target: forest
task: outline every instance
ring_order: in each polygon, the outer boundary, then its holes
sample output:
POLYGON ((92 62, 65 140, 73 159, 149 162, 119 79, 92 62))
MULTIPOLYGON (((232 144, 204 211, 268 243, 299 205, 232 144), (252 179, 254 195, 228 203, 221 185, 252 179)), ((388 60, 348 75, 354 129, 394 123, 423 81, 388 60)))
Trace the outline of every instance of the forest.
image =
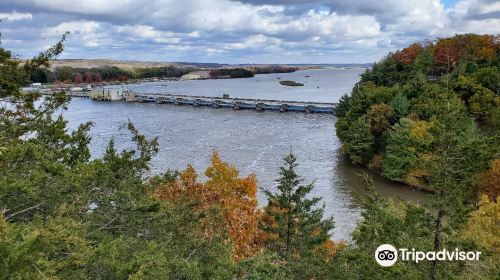
POLYGON ((55 67, 54 69, 44 68, 33 69, 30 73, 30 79, 32 82, 47 83, 57 83, 61 82, 68 83, 99 83, 105 81, 125 81, 131 79, 140 79, 157 77, 170 78, 178 78, 192 71, 198 70, 197 68, 184 66, 178 67, 171 65, 170 66, 154 67, 140 67, 129 70, 114 66, 108 66, 88 68, 78 68, 67 66, 63 66, 55 67))
POLYGON ((200 181, 198 171, 189 165, 183 170, 167 170, 161 175, 149 175, 150 161, 159 150, 158 139, 143 136, 130 121, 126 127, 135 145, 134 149, 118 151, 112 138, 103 156, 91 157, 89 148, 91 123, 84 123, 70 131, 62 113, 71 100, 63 91, 43 98, 37 93, 21 94, 20 88, 29 82, 31 74, 48 68, 52 60, 63 51, 65 36, 54 46, 22 64, 14 59, 10 51, 0 47, 0 222, 0 279, 496 279, 500 273, 500 243, 498 216, 500 205, 498 200, 500 163, 498 158, 499 46, 497 36, 458 35, 422 44, 416 44, 388 56, 365 73, 350 96, 344 96, 337 110, 337 133, 343 144, 343 152, 352 162, 366 165, 386 177, 429 190, 430 202, 425 205, 390 200, 377 193, 370 177, 365 173, 364 180, 367 193, 362 199, 362 218, 352 236, 352 240, 334 241, 329 237, 336 217, 324 217, 321 198, 309 196, 314 184, 303 180, 296 170, 299 160, 293 153, 285 155, 276 179, 276 191, 265 191, 267 205, 257 205, 257 179, 255 175, 241 176, 236 168, 223 160, 223 155, 213 152, 210 166, 204 171, 205 181, 200 181), (375 248, 385 243, 435 252, 443 248, 482 251, 481 260, 474 262, 398 262, 390 267, 379 267, 374 258, 375 248))
MULTIPOLYGON (((82 68, 67 66, 60 66, 52 68, 42 68, 34 69, 29 73, 31 82, 36 83, 58 83, 62 82, 67 83, 97 83, 113 81, 125 81, 131 79, 160 78, 178 78, 193 71, 197 71, 202 69, 196 66, 184 65, 177 66, 169 65, 170 66, 152 67, 139 67, 131 69, 125 69, 115 66, 107 66, 88 68, 82 68)), ((252 77, 256 74, 287 73, 296 71, 298 67, 272 66, 258 66, 260 67, 240 68, 218 68, 210 71, 210 78, 216 79, 225 77, 234 78, 245 78, 252 77)), ((220 67, 220 65, 215 65, 214 67, 220 67)))
POLYGON ((479 188, 474 195, 481 192, 495 198, 500 190, 490 178, 498 173, 498 130, 500 126, 500 61, 499 56, 500 44, 498 36, 466 34, 430 42, 416 43, 394 53, 388 55, 363 74, 361 80, 354 88, 352 94, 343 96, 336 112, 338 119, 336 126, 337 135, 342 140, 344 152, 353 163, 362 164, 392 180, 402 182, 408 185, 432 191, 432 166, 424 164, 440 154, 442 133, 456 132, 457 142, 485 143, 488 148, 476 157, 464 154, 471 163, 483 163, 476 170, 475 182, 479 188))

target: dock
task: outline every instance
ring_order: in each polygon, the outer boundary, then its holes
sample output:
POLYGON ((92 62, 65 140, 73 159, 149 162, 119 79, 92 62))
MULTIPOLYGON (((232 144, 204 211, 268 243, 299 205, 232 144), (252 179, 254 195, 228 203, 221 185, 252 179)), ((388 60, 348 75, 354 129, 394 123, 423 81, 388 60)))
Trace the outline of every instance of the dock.
POLYGON ((134 93, 135 97, 138 102, 149 102, 159 104, 171 104, 180 106, 185 105, 196 107, 231 108, 235 110, 275 111, 280 112, 294 112, 317 113, 333 114, 338 103, 326 103, 318 102, 296 101, 272 100, 259 99, 237 98, 205 96, 198 96, 171 94, 146 94, 134 93))

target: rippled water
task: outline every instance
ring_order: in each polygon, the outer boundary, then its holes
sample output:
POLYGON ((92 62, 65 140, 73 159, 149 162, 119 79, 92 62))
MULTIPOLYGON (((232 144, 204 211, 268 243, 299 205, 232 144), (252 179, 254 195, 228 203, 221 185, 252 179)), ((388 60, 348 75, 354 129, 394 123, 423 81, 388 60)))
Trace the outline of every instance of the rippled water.
POLYGON ((127 85, 126 87, 136 92, 147 93, 171 93, 192 95, 213 96, 222 96, 222 94, 228 94, 232 97, 245 98, 273 99, 293 101, 337 102, 342 95, 351 91, 354 84, 359 80, 359 76, 366 69, 360 68, 354 68, 350 69, 326 69, 298 71, 291 73, 282 73, 257 75, 253 78, 235 79, 201 80, 156 82, 143 84, 127 85), (290 80, 305 84, 304 86, 298 87, 283 86, 278 83, 282 80, 290 80))
MULTIPOLYGON (((333 239, 348 239, 360 216, 359 202, 355 197, 363 193, 362 179, 358 176, 363 170, 344 161, 340 153, 340 142, 336 136, 334 126, 336 119, 333 115, 244 111, 234 111, 230 109, 197 108, 164 104, 111 102, 102 102, 76 98, 71 103, 65 115, 72 128, 81 122, 92 121, 96 124, 91 132, 93 139, 91 145, 93 155, 97 156, 102 154, 109 139, 113 136, 119 148, 131 148, 130 136, 126 129, 119 129, 130 119, 140 131, 150 137, 159 136, 160 152, 152 161, 152 172, 159 173, 167 169, 184 169, 190 162, 201 175, 209 163, 211 152, 217 149, 223 159, 235 165, 243 175, 256 173, 259 186, 265 189, 273 189, 283 157, 291 150, 298 156, 299 165, 298 171, 307 182, 315 181, 313 195, 322 197, 325 204, 326 214, 334 216, 335 226, 333 239)), ((335 101, 345 92, 337 89, 312 93, 300 93, 300 89, 273 91, 260 88, 253 93, 250 88, 244 87, 238 93, 245 97, 274 98, 296 94, 298 99, 312 98, 316 101, 335 101)), ((422 201, 426 199, 423 194, 374 176, 377 188, 382 194, 404 200, 422 201)), ((194 94, 199 94, 198 90, 212 89, 216 86, 222 93, 244 79, 237 80, 216 80, 218 86, 212 85, 213 80, 197 81, 171 82, 177 87, 190 90, 194 94), (192 82, 196 82, 196 87, 191 86, 192 82), (201 87, 204 82, 207 86, 201 87)), ((308 72, 312 81, 316 79, 323 84, 333 84, 327 71, 308 72)), ((143 90, 169 87, 153 83, 134 86, 143 90)), ((346 70, 351 86, 358 80, 358 73, 346 70)), ((278 75, 287 79, 303 75, 305 71, 300 71, 295 73, 278 75)), ((258 196, 260 206, 266 205, 263 193, 259 191, 258 196)), ((269 75, 264 77, 273 85, 275 81, 269 75)))

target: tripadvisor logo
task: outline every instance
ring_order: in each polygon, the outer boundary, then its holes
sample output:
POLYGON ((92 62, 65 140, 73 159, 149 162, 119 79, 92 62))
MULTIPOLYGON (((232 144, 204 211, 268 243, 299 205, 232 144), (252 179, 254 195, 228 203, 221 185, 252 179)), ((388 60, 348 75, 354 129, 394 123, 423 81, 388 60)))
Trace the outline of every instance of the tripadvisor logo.
POLYGON ((375 259, 379 265, 386 267, 388 266, 392 266, 397 261, 398 257, 398 253, 395 247, 389 244, 383 244, 378 247, 375 252, 375 259))
POLYGON ((478 261, 480 256, 481 252, 477 251, 460 251, 457 247, 453 252, 446 249, 437 252, 433 251, 423 252, 425 251, 416 251, 413 247, 411 250, 404 248, 396 249, 392 244, 383 244, 378 247, 375 252, 375 259, 379 265, 386 267, 394 265, 397 261, 399 256, 400 261, 409 261, 417 263, 424 260, 428 260, 432 261, 436 260, 441 261, 478 261))

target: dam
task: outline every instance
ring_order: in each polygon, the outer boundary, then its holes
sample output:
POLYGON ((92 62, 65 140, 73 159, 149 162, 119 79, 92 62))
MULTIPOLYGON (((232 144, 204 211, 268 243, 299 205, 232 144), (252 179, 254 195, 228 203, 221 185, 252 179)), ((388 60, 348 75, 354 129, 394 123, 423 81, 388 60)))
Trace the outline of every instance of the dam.
MULTIPOLYGON (((147 102, 160 104, 187 105, 195 107, 230 108, 234 110, 276 111, 279 112, 294 112, 317 113, 333 114, 338 103, 328 103, 316 102, 296 101, 274 100, 247 98, 230 98, 228 94, 224 94, 222 97, 206 96, 198 96, 168 93, 136 93, 128 90, 104 89, 96 89, 87 94, 92 100, 103 101, 115 101, 138 102, 147 103, 147 102)), ((79 95, 72 95, 78 97, 82 97, 79 95)))
POLYGON ((238 98, 230 98, 227 94, 222 97, 202 96, 198 96, 171 94, 164 94, 134 94, 136 101, 141 102, 153 102, 159 104, 187 105, 195 107, 231 108, 234 110, 277 111, 275 112, 297 112, 334 114, 337 103, 306 102, 298 101, 270 100, 260 99, 238 98))

